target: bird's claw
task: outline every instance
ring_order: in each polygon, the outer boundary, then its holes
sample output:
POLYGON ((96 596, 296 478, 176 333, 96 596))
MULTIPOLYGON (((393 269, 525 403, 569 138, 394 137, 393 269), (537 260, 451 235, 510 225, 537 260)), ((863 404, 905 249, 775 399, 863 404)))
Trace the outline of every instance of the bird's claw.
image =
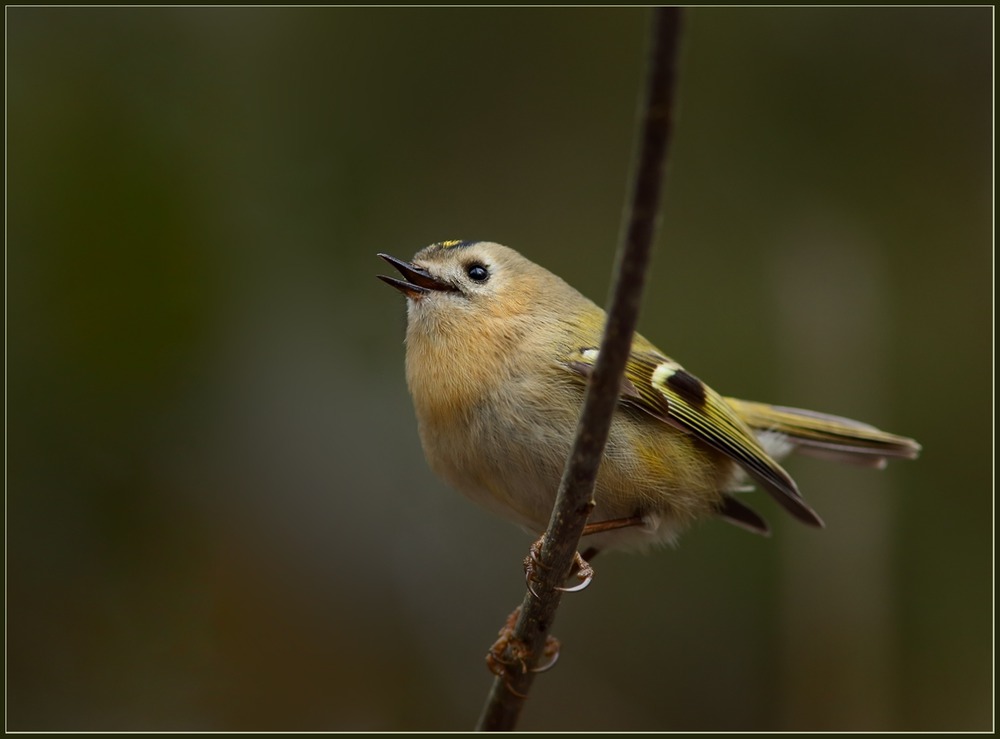
POLYGON ((546 640, 545 646, 543 650, 543 656, 549 659, 544 665, 534 667, 531 671, 535 673, 540 673, 548 671, 555 665, 559 658, 560 654, 561 645, 559 641, 556 637, 549 635, 546 640))
MULTIPOLYGON (((526 584, 529 591, 535 598, 539 598, 533 587, 537 570, 545 567, 541 562, 540 557, 544 536, 533 543, 524 561, 526 584)), ((582 591, 592 582, 595 573, 593 567, 577 551, 574 555, 574 566, 578 579, 582 581, 577 585, 570 587, 556 586, 556 590, 569 593, 582 591)))
POLYGON ((532 544, 527 555, 524 560, 525 580, 528 590, 537 600, 539 597, 532 586, 535 579, 535 573, 544 567, 540 560, 540 555, 544 537, 541 537, 532 544))
POLYGON ((556 587, 557 590, 568 593, 581 591, 588 587, 593 579, 595 573, 593 567, 581 556, 579 552, 574 553, 574 564, 577 570, 577 578, 582 581, 578 585, 571 587, 556 587))

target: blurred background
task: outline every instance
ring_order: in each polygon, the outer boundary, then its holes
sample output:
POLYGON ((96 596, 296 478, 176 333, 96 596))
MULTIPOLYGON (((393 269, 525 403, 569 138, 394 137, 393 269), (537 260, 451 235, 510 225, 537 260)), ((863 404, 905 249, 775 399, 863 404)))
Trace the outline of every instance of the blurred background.
MULTIPOLYGON (((490 239, 516 247, 603 304, 620 227, 647 39, 648 9, 76 8, 7 8, 7 728, 13 730, 464 730, 473 727, 491 682, 482 657, 524 590, 521 562, 531 539, 447 489, 424 464, 403 373, 404 299, 377 280, 379 250, 405 257, 437 239, 490 239)), ((687 13, 667 202, 641 322, 642 332, 722 393, 852 416, 921 441, 922 459, 877 472, 799 458, 787 465, 828 528, 804 529, 757 491, 749 498, 776 529, 767 541, 716 521, 692 529, 675 549, 599 558, 593 587, 564 601, 554 630, 564 644, 559 667, 537 681, 519 728, 541 730, 989 730, 992 726, 992 8, 692 8, 687 13)))

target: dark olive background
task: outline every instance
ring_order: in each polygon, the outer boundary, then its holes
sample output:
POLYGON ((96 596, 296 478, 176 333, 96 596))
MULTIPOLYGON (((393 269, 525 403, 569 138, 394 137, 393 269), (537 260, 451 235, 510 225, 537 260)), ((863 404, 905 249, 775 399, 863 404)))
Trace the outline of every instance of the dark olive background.
MULTIPOLYGON (((648 9, 74 8, 7 8, 7 728, 18 730, 460 730, 472 728, 491 681, 482 656, 524 589, 520 563, 530 539, 447 489, 424 464, 403 376, 403 299, 376 280, 379 250, 407 257, 429 242, 450 238, 496 240, 516 247, 603 303, 624 203, 647 31, 648 9)), ((828 529, 799 527, 760 492, 749 497, 776 529, 769 541, 712 521, 694 529, 677 549, 601 558, 593 587, 564 601, 555 630, 564 643, 561 664, 537 682, 520 727, 543 730, 989 730, 992 724, 992 8, 695 8, 688 10, 664 217, 641 322, 643 333, 722 393, 851 415, 921 440, 923 458, 878 472, 798 459, 788 465, 828 529)))

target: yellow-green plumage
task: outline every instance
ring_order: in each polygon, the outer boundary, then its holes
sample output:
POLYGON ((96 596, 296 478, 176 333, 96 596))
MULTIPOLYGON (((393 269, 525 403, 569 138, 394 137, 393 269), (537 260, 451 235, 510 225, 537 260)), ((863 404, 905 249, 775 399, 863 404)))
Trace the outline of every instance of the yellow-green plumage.
POLYGON ((787 436, 799 453, 849 463, 882 468, 890 458, 916 459, 921 448, 911 439, 883 432, 872 426, 854 420, 816 412, 730 398, 724 399, 750 427, 756 431, 776 433, 787 436))
MULTIPOLYGON (((576 427, 586 383, 595 360, 605 319, 603 310, 553 274, 506 247, 487 242, 452 241, 426 247, 409 263, 385 256, 406 279, 381 278, 408 296, 406 371, 423 446, 431 468, 471 498, 537 534, 545 529, 576 427)), ((620 410, 615 416, 595 489, 595 508, 590 522, 642 517, 643 525, 597 534, 587 542, 588 548, 634 547, 671 539, 695 519, 715 515, 764 534, 767 524, 733 495, 750 476, 801 521, 822 525, 768 449, 872 461, 891 457, 913 458, 920 448, 912 440, 885 434, 864 424, 835 417, 721 397, 642 337, 636 334, 623 383, 620 410)))

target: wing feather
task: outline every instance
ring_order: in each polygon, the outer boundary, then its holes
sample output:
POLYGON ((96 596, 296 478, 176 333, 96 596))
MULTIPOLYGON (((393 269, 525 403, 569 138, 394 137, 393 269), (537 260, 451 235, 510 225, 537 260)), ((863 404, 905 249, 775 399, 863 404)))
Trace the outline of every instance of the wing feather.
MULTIPOLYGON (((802 499, 793 480, 763 449, 752 432, 723 398, 672 360, 657 352, 633 350, 626 367, 621 404, 637 409, 689 434, 730 457, 795 517, 810 525, 823 526, 822 520, 802 499)), ((598 351, 591 347, 583 347, 563 364, 571 372, 585 381, 592 371, 598 351)))

